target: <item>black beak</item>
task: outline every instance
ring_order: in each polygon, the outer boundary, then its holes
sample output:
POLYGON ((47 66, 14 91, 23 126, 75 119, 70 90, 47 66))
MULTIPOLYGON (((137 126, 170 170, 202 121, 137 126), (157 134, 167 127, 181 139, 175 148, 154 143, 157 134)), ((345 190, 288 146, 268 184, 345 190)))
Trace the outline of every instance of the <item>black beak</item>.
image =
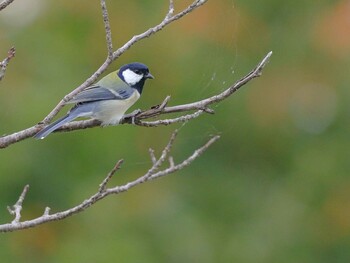
POLYGON ((154 79, 154 76, 150 73, 148 72, 144 77, 144 78, 149 79, 154 79))

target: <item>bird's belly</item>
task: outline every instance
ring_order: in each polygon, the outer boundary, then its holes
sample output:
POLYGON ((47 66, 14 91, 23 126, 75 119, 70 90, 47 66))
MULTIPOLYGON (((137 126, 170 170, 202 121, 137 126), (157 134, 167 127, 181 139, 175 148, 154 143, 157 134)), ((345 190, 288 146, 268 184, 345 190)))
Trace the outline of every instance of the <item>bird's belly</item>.
POLYGON ((139 99, 140 95, 138 92, 134 92, 132 96, 125 100, 112 100, 100 101, 98 107, 96 111, 93 115, 94 118, 99 120, 103 123, 101 125, 105 126, 110 125, 114 125, 118 124, 120 120, 128 109, 139 99))

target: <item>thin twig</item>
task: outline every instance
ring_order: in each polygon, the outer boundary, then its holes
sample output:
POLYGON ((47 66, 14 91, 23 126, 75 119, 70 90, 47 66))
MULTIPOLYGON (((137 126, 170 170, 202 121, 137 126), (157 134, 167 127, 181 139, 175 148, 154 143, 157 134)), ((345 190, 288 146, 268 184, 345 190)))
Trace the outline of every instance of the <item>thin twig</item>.
POLYGON ((161 156, 160 157, 153 165, 144 176, 144 179, 146 179, 153 174, 154 174, 154 172, 158 170, 162 164, 163 164, 167 157, 169 152, 170 152, 174 142, 177 136, 178 132, 178 130, 175 130, 172 134, 170 139, 168 143, 162 152, 161 156))
POLYGON ((151 159, 153 165, 155 165, 157 161, 156 157, 155 156, 154 150, 151 148, 149 148, 149 152, 151 159))
POLYGON ((2 61, 0 63, 0 81, 2 80, 5 75, 6 70, 7 66, 12 58, 15 56, 15 47, 11 47, 6 58, 2 61))
POLYGON ((101 5, 103 20, 105 28, 106 39, 108 55, 107 58, 109 58, 111 61, 113 57, 113 50, 112 37, 110 24, 108 14, 106 3, 106 1, 105 0, 101 0, 101 5))
POLYGON ((168 175, 171 173, 173 173, 182 169, 189 165, 196 159, 200 156, 214 143, 219 139, 220 139, 220 136, 218 135, 212 138, 204 145, 200 148, 198 149, 190 156, 181 163, 173 166, 174 167, 168 167, 170 168, 158 172, 154 174, 149 177, 149 180, 151 180, 168 175))
POLYGON ((171 97, 172 96, 167 96, 164 100, 159 106, 158 110, 162 111, 167 105, 171 97))
POLYGON ((109 173, 105 179, 104 179, 100 185, 99 189, 99 193, 101 193, 105 191, 108 183, 113 176, 116 172, 118 170, 119 170, 123 162, 123 159, 121 159, 121 161, 120 159, 109 173))
POLYGON ((162 125, 166 126, 169 125, 176 123, 180 123, 190 121, 188 120, 194 119, 200 116, 204 111, 203 110, 199 110, 195 112, 194 113, 185 115, 175 118, 169 119, 165 119, 153 121, 141 121, 137 122, 137 125, 147 127, 156 127, 162 125))
POLYGON ((170 168, 173 168, 175 165, 174 160, 172 156, 168 156, 170 157, 168 159, 170 168))

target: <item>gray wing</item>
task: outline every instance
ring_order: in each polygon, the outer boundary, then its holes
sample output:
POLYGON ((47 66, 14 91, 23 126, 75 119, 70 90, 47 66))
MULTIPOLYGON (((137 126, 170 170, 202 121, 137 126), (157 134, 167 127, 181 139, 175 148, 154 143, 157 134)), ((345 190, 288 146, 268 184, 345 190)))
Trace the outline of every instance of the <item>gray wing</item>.
POLYGON ((69 101, 65 103, 68 104, 85 102, 89 102, 105 100, 123 100, 128 98, 132 95, 135 90, 134 89, 127 86, 123 87, 121 87, 117 90, 110 89, 106 88, 96 85, 95 85, 86 89, 79 93, 69 101))

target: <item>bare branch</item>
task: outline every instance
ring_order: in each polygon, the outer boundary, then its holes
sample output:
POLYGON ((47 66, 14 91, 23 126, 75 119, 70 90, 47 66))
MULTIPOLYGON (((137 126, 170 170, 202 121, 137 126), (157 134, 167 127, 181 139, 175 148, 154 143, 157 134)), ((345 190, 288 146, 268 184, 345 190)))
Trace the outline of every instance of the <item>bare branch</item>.
POLYGON ((168 12, 165 18, 166 19, 170 19, 172 16, 174 12, 174 5, 173 0, 169 0, 169 7, 168 12))
POLYGON ((151 148, 149 148, 149 151, 152 163, 154 166, 156 164, 157 160, 155 156, 154 150, 151 148))
POLYGON ((0 11, 4 9, 14 1, 15 0, 3 0, 0 4, 0 11))
MULTIPOLYGON (((269 61, 269 60, 272 55, 272 51, 270 51, 258 64, 254 69, 245 76, 237 81, 225 90, 218 94, 202 100, 186 104, 168 107, 162 107, 162 105, 167 105, 169 101, 170 97, 167 97, 163 102, 160 107, 152 107, 151 109, 138 113, 134 116, 129 115, 124 117, 121 121, 122 124, 126 123, 131 124, 134 117, 136 126, 137 125, 150 127, 162 125, 167 125, 178 122, 183 122, 189 119, 196 118, 204 112, 210 113, 214 113, 213 109, 208 108, 210 105, 218 103, 228 98, 246 84, 253 79, 261 76, 262 71, 269 61), (193 110, 198 110, 195 113, 187 115, 182 116, 178 118, 166 120, 161 120, 153 122, 141 122, 140 120, 154 117, 159 115, 166 114, 181 112, 191 111, 193 110)), ((71 129, 71 124, 74 128, 89 128, 95 126, 100 125, 99 122, 89 123, 84 122, 87 125, 81 125, 80 122, 73 122, 70 124, 68 124, 57 131, 71 129)))
POLYGON ((169 162, 170 168, 173 168, 175 165, 174 160, 172 156, 169 156, 168 160, 169 162))
POLYGON ((102 14, 105 28, 107 47, 108 54, 107 59, 108 57, 111 61, 113 57, 113 49, 112 38, 111 29, 109 21, 108 13, 105 0, 101 0, 101 4, 102 14))
POLYGON ((107 185, 110 180, 116 172, 118 170, 119 170, 123 162, 122 158, 121 160, 118 161, 114 167, 108 174, 107 176, 100 185, 99 192, 100 193, 105 192, 107 185))
POLYGON ((28 138, 33 137, 40 129, 40 127, 34 126, 31 127, 26 129, 9 135, 5 135, 2 137, 0 137, 0 148, 5 148, 9 146, 10 145, 28 138))
POLYGON ((76 206, 66 210, 52 214, 50 214, 50 208, 46 207, 43 215, 33 219, 25 221, 20 221, 21 216, 20 213, 22 208, 22 204, 29 186, 25 187, 19 199, 13 208, 8 210, 17 217, 10 223, 0 225, 0 232, 7 232, 25 229, 53 221, 62 220, 65 218, 81 212, 90 207, 97 202, 112 194, 118 194, 125 192, 134 187, 148 181, 171 174, 184 168, 189 165, 202 154, 215 142, 219 139, 219 136, 215 136, 208 141, 201 147, 194 151, 192 154, 179 164, 175 164, 173 158, 169 154, 173 145, 177 135, 177 130, 172 135, 168 143, 162 152, 161 156, 152 163, 152 167, 142 176, 123 185, 107 188, 107 185, 109 181, 122 164, 122 160, 118 161, 117 163, 101 183, 97 192, 76 206), (159 170, 167 157, 169 160, 169 167, 159 171, 159 170))
POLYGON ((257 77, 261 76, 262 71, 265 66, 268 62, 272 54, 271 50, 256 67, 255 69, 254 69, 244 77, 231 86, 220 94, 213 96, 203 100, 183 105, 168 107, 163 110, 164 113, 170 113, 186 111, 199 109, 203 109, 207 108, 211 104, 217 103, 225 99, 234 93, 240 88, 246 84, 251 80, 257 77))
POLYGON ((169 96, 168 95, 160 105, 159 104, 158 110, 162 111, 167 105, 171 97, 169 96))
MULTIPOLYGON (((257 66, 252 71, 229 87, 221 93, 202 100, 186 104, 162 108, 160 107, 156 107, 142 112, 136 111, 135 115, 127 114, 121 121, 122 124, 133 124, 133 120, 136 125, 151 127, 162 125, 168 125, 173 123, 182 122, 198 117, 204 112, 202 111, 208 112, 208 107, 213 104, 220 102, 225 99, 226 99, 251 80, 260 76, 263 69, 268 62, 273 52, 269 52, 257 66), (160 120, 152 122, 145 122, 140 120, 150 118, 160 115, 179 112, 191 111, 196 109, 196 113, 189 114, 172 119, 164 120, 160 120)), ((43 125, 42 123, 37 125, 16 133, 0 137, 0 148, 5 148, 12 144, 33 136, 42 129, 43 125)), ((85 120, 83 121, 74 121, 63 126, 57 130, 58 132, 65 131, 70 131, 95 127, 100 126, 100 122, 96 120, 85 120)), ((168 97, 161 103, 167 105, 169 100, 168 97)))
MULTIPOLYGON (((159 24, 158 25, 148 29, 148 30, 143 33, 134 36, 126 43, 116 51, 114 52, 113 57, 115 59, 119 57, 127 50, 136 43, 142 39, 149 37, 163 29, 164 27, 173 22, 181 18, 190 13, 207 2, 207 0, 195 0, 193 3, 186 8, 180 12, 173 16, 169 15, 172 12, 171 9, 172 4, 170 4, 170 7, 168 12, 163 21, 159 24)), ((170 3, 172 3, 171 0, 170 3)))
POLYGON ((7 66, 12 58, 15 56, 15 49, 13 46, 8 52, 8 56, 1 62, 0 63, 0 81, 2 80, 5 75, 6 70, 7 66))
POLYGON ((11 224, 15 225, 19 223, 20 222, 22 206, 24 200, 27 193, 29 189, 29 185, 26 185, 23 190, 18 200, 12 208, 8 206, 7 208, 10 214, 14 216, 16 216, 15 217, 11 224))
POLYGON ((178 132, 178 130, 175 130, 172 134, 170 139, 168 143, 162 152, 161 156, 160 157, 153 165, 144 176, 145 178, 146 179, 157 171, 167 158, 169 152, 170 152, 174 142, 177 136, 178 132))
POLYGON ((196 159, 201 155, 215 142, 219 139, 220 139, 220 136, 217 135, 212 138, 204 145, 200 148, 195 151, 194 152, 194 153, 181 163, 177 165, 170 166, 169 168, 162 171, 160 171, 154 174, 149 177, 150 180, 158 178, 164 176, 168 175, 184 168, 187 166, 188 166, 196 159))
POLYGON ((165 119, 154 121, 141 121, 137 122, 137 125, 141 126, 150 127, 156 127, 162 125, 166 125, 164 126, 170 125, 176 123, 186 122, 192 119, 194 119, 198 117, 204 112, 202 109, 191 114, 184 115, 176 118, 169 119, 165 119))

